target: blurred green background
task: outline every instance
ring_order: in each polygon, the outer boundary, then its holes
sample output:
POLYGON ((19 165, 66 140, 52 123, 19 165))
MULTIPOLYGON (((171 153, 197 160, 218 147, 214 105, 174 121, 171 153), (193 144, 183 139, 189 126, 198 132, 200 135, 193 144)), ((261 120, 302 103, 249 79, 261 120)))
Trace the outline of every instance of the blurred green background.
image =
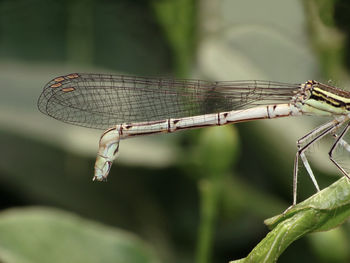
MULTIPOLYGON (((120 143, 120 156, 114 163, 107 183, 92 182, 94 161, 102 131, 81 128, 58 122, 38 112, 36 102, 44 85, 54 77, 74 72, 96 72, 220 80, 260 79, 296 83, 312 79, 326 82, 331 80, 344 87, 349 83, 348 68, 350 62, 348 33, 350 29, 350 4, 344 0, 234 0, 101 0, 0 0, 0 262, 180 262, 223 262, 244 257, 268 232, 262 221, 285 210, 292 202, 292 169, 296 149, 295 141, 324 120, 305 117, 244 123, 232 126, 131 139, 120 143)), ((278 262, 350 262, 349 222, 332 231, 310 235, 292 244, 278 262)), ((321 187, 326 187, 341 175, 328 161, 327 140, 311 150, 310 160, 321 187)), ((301 201, 316 192, 306 173, 302 170, 299 181, 298 197, 301 201)))

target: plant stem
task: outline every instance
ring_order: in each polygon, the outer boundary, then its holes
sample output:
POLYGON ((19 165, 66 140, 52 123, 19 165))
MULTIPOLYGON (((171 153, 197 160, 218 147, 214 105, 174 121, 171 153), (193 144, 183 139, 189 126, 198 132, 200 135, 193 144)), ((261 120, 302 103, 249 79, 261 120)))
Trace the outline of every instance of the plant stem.
POLYGON ((205 263, 210 262, 212 251, 213 235, 217 216, 219 196, 220 191, 221 187, 221 180, 216 180, 214 176, 209 179, 203 179, 199 181, 200 205, 200 222, 199 227, 197 248, 196 255, 196 263, 205 263))

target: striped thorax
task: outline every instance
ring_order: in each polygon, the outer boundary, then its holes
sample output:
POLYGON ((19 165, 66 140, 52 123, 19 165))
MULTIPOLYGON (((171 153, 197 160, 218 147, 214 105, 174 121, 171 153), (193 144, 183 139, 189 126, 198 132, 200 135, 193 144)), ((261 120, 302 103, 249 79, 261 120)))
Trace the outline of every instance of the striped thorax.
POLYGON ((326 116, 339 115, 348 115, 350 112, 350 92, 339 89, 335 87, 324 84, 318 82, 313 80, 308 80, 305 84, 301 85, 301 91, 295 98, 295 102, 297 107, 301 109, 303 113, 309 114, 313 114, 326 116))

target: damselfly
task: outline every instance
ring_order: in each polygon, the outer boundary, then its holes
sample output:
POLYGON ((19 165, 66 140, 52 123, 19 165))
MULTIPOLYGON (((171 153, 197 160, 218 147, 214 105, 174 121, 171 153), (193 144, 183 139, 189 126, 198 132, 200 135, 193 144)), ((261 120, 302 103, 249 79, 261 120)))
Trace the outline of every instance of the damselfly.
POLYGON ((38 101, 38 106, 40 111, 54 118, 71 124, 100 129, 107 129, 102 135, 100 139, 93 180, 101 181, 106 180, 112 164, 118 153, 120 140, 132 137, 160 133, 169 133, 181 130, 234 123, 253 120, 305 115, 332 116, 332 120, 313 130, 297 141, 297 151, 294 164, 293 181, 293 205, 297 200, 297 186, 298 162, 300 157, 318 192, 319 187, 306 157, 305 152, 311 145, 328 134, 335 136, 335 141, 329 152, 330 159, 344 175, 350 178, 346 171, 333 159, 333 153, 336 147, 340 145, 350 152, 350 146, 343 138, 349 128, 350 112, 350 92, 314 81, 308 81, 303 84, 291 84, 269 81, 230 81, 214 82, 198 80, 179 80, 168 78, 149 78, 130 76, 99 74, 85 74, 75 73, 55 78, 46 85, 38 101), (344 126, 343 130, 336 132, 344 126))

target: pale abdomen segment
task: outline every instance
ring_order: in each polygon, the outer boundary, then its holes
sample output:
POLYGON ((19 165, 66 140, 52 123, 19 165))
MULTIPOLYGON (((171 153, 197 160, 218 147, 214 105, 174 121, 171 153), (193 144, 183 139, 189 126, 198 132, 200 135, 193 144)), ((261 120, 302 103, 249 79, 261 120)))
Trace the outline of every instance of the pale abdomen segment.
POLYGON ((95 174, 93 180, 101 181, 106 180, 113 161, 117 156, 119 149, 119 141, 130 137, 150 135, 160 133, 169 133, 186 129, 191 129, 212 126, 216 126, 235 123, 261 119, 267 119, 291 116, 297 116, 302 114, 298 108, 291 104, 276 104, 274 105, 260 106, 248 109, 208 114, 190 117, 169 119, 158 121, 154 121, 124 124, 119 124, 103 133, 100 140, 98 154, 95 165, 95 174))

